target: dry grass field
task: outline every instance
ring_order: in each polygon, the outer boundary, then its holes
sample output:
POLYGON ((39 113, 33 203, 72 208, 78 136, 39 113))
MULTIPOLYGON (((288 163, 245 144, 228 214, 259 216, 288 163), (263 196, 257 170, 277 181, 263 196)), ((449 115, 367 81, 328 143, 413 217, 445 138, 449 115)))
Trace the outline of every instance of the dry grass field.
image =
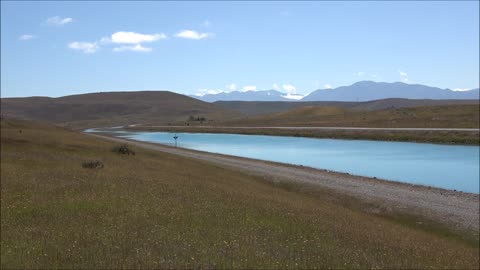
POLYGON ((414 128, 479 128, 480 106, 477 104, 463 104, 461 105, 449 105, 427 106, 404 108, 393 108, 376 110, 358 109, 352 109, 339 107, 325 106, 310 106, 298 108, 283 112, 257 116, 235 121, 229 124, 237 126, 330 126, 349 127, 414 128))
POLYGON ((406 219, 398 219, 359 210, 360 203, 342 197, 343 204, 337 203, 334 194, 301 191, 286 185, 276 185, 264 179, 196 160, 143 149, 133 149, 136 155, 123 155, 110 151, 116 144, 57 127, 23 121, 1 120, 1 268, 82 268, 86 269, 155 268, 361 268, 478 268, 479 258, 478 239, 469 239, 442 229, 419 227, 406 219), (81 163, 97 160, 105 164, 103 168, 83 168, 81 163))
MULTIPOLYGON (((400 103, 406 106, 415 106, 411 107, 380 109, 372 109, 372 106, 382 107, 391 104, 401 104, 381 101, 353 103, 331 102, 333 106, 304 106, 281 112, 251 116, 247 116, 230 121, 218 121, 213 124, 194 122, 188 122, 188 126, 178 127, 169 126, 153 127, 139 125, 127 129, 134 130, 225 133, 308 137, 344 139, 357 139, 391 141, 401 141, 452 144, 480 145, 479 131, 474 131, 398 130, 323 130, 301 129, 271 129, 263 127, 358 127, 383 128, 480 128, 480 106, 476 104, 466 104, 423 106, 417 106, 413 100, 400 100, 407 103, 400 103), (248 129, 235 127, 249 127, 248 129)), ((245 108, 250 102, 224 102, 228 105, 245 108)), ((293 106, 289 103, 283 104, 279 102, 272 102, 272 108, 285 109, 286 105, 293 106)), ((263 102, 267 106, 269 102, 263 102)))
POLYGON ((420 99, 390 98, 377 100, 356 102, 336 101, 293 101, 289 102, 245 101, 218 101, 213 103, 226 109, 238 112, 248 117, 263 115, 279 113, 301 108, 304 107, 334 107, 347 109, 373 111, 374 110, 380 110, 396 108, 406 108, 431 106, 450 105, 478 105, 480 101, 474 99, 470 100, 442 100, 420 99))

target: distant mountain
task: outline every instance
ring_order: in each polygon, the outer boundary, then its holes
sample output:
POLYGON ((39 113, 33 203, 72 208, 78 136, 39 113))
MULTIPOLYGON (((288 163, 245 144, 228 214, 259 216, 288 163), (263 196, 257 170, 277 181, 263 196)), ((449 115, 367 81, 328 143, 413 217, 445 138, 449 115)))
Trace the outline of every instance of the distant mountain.
MULTIPOLYGON (((349 86, 344 86, 332 89, 319 89, 300 99, 300 101, 368 101, 393 98, 414 99, 427 99, 438 100, 453 99, 457 100, 464 99, 479 99, 479 89, 475 89, 467 91, 455 91, 448 89, 444 89, 417 84, 408 84, 399 82, 393 83, 366 81, 361 81, 349 86)), ((302 96, 294 99, 285 93, 274 90, 266 90, 262 91, 249 91, 243 92, 237 91, 214 94, 207 94, 203 96, 190 96, 206 102, 227 101, 295 101, 302 96)))
POLYGON ((434 99, 438 100, 449 99, 479 99, 479 88, 467 91, 455 91, 448 89, 444 89, 417 84, 408 84, 399 82, 393 83, 366 81, 361 81, 349 86, 344 86, 332 89, 322 89, 314 91, 302 99, 302 101, 366 101, 390 98, 426 99, 434 99))
POLYGON ((228 92, 224 92, 216 94, 207 94, 203 96, 190 96, 196 98, 200 100, 208 102, 223 101, 292 101, 292 99, 287 98, 287 94, 274 90, 266 90, 262 91, 250 91, 242 92, 238 91, 228 92))

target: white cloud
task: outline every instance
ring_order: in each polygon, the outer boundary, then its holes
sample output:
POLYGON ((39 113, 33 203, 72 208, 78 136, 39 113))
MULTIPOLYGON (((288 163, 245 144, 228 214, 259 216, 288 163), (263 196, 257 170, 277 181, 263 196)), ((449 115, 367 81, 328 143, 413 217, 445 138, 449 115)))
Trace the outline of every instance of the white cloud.
POLYGON ((68 44, 68 46, 69 48, 75 50, 79 50, 86 54, 91 54, 96 52, 99 48, 97 42, 90 43, 88 42, 72 42, 68 44))
POLYGON ((294 94, 296 93, 296 89, 293 85, 287 84, 283 84, 283 86, 282 86, 285 91, 287 91, 288 94, 294 94))
POLYGON ((242 89, 243 92, 250 91, 256 91, 256 86, 244 86, 242 89))
POLYGON ((451 90, 456 91, 468 91, 472 89, 467 88, 455 88, 451 90))
POLYGON ((280 89, 279 85, 275 83, 274 83, 272 87, 273 89, 279 91, 280 89))
POLYGON ((113 51, 116 52, 130 51, 139 52, 151 52, 152 50, 152 48, 144 47, 142 45, 138 44, 130 46, 125 46, 117 47, 113 48, 113 51))
POLYGON ((142 46, 142 43, 148 43, 157 41, 161 39, 165 39, 168 37, 162 33, 148 34, 144 34, 133 32, 118 31, 114 33, 110 36, 101 38, 100 40, 93 43, 83 42, 73 42, 69 44, 69 48, 79 50, 81 50, 85 53, 93 53, 97 51, 100 47, 100 45, 118 44, 122 44, 124 46, 114 47, 112 52, 122 52, 126 51, 141 52, 151 52, 153 48, 142 46))
POLYGON ((197 96, 201 96, 199 97, 209 94, 217 94, 226 92, 218 89, 198 89, 196 94, 193 95, 197 96))
POLYGON ((102 38, 101 41, 102 43, 106 43, 110 42, 120 44, 137 44, 149 42, 153 42, 157 41, 161 39, 166 39, 167 37, 166 35, 162 33, 148 34, 144 34, 132 32, 128 32, 120 31, 112 34, 110 38, 106 37, 102 38))
POLYGON ((232 84, 226 85, 226 88, 230 91, 235 91, 236 90, 236 86, 233 82, 232 84))
POLYGON ((329 84, 325 84, 324 87, 326 89, 332 89, 332 86, 329 84))
POLYGON ((405 83, 409 81, 408 74, 406 72, 399 70, 398 71, 400 76, 400 80, 405 83))
POLYGON ((283 95, 281 96, 288 99, 299 100, 301 99, 305 96, 298 94, 292 94, 288 93, 287 95, 283 95))
POLYGON ((222 90, 208 89, 207 92, 207 94, 218 94, 224 92, 222 90))
POLYGON ((63 18, 59 16, 55 16, 47 19, 46 22, 51 25, 62 25, 67 24, 73 22, 73 19, 69 17, 67 17, 63 18))
POLYGON ((25 41, 28 40, 36 38, 36 36, 28 34, 23 34, 25 35, 21 35, 19 38, 19 40, 25 41))
POLYGON ((214 35, 211 33, 200 33, 196 31, 192 30, 183 30, 174 35, 177 36, 175 37, 182 38, 198 40, 202 39, 207 38, 214 35))

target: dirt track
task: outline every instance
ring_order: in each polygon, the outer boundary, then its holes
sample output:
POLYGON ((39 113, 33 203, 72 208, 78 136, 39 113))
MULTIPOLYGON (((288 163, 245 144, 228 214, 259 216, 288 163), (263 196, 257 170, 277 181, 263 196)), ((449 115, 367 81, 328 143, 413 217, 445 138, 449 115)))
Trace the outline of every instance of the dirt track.
POLYGON ((461 230, 479 230, 479 195, 459 192, 429 187, 400 183, 322 170, 304 167, 223 155, 166 146, 158 144, 148 143, 91 134, 90 135, 120 142, 127 142, 138 147, 146 148, 214 163, 218 165, 230 168, 254 175, 258 175, 273 181, 289 181, 313 184, 343 194, 361 199, 367 202, 380 203, 383 207, 403 211, 410 214, 420 215, 443 224, 447 224, 461 230))

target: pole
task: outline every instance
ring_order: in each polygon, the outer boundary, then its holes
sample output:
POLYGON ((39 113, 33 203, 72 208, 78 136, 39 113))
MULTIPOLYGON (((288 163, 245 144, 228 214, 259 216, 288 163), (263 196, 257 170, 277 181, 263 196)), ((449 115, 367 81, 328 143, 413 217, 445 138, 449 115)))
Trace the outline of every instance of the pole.
POLYGON ((175 141, 175 147, 177 147, 177 141, 178 137, 176 133, 175 133, 174 137, 173 137, 175 141))

